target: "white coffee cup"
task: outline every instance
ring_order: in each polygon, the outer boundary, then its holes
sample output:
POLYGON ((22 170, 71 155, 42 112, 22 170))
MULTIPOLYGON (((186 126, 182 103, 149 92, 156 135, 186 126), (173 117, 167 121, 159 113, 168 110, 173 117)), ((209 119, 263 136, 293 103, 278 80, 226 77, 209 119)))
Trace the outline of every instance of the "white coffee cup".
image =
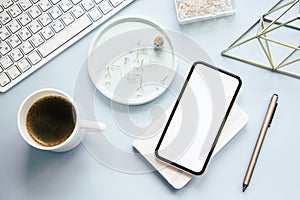
POLYGON ((82 109, 80 111, 78 106, 70 96, 64 92, 59 90, 50 88, 45 89, 39 90, 29 95, 22 103, 19 110, 17 120, 19 131, 24 140, 30 145, 38 149, 52 151, 57 152, 61 152, 70 150, 77 146, 82 140, 85 136, 86 130, 95 131, 99 132, 104 130, 106 126, 100 122, 83 120, 83 116, 82 109), (71 134, 66 140, 59 144, 54 146, 44 146, 34 141, 30 135, 27 129, 26 122, 27 115, 29 110, 33 104, 42 98, 47 96, 59 96, 63 97, 73 104, 76 116, 75 128, 71 134))

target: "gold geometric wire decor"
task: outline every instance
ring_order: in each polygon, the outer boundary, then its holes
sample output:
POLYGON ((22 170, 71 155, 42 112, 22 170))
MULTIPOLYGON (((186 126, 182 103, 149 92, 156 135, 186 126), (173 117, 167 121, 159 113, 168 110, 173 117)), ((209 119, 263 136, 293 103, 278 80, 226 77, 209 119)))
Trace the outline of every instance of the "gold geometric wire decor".
POLYGON ((257 66, 294 77, 300 78, 300 63, 296 63, 300 61, 300 26, 299 3, 300 0, 295 0, 289 1, 285 0, 281 0, 271 8, 268 12, 264 14, 245 32, 226 49, 221 52, 221 55, 234 59, 257 66), (244 55, 237 55, 241 52, 244 52, 244 55))

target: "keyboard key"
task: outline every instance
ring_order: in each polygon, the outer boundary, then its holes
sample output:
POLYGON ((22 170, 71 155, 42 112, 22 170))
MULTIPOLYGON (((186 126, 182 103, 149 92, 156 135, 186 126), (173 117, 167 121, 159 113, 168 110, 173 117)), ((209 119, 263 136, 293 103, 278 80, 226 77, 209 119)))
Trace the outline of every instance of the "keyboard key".
POLYGON ((7 54, 7 53, 11 51, 11 49, 6 42, 1 42, 0 45, 0 52, 3 56, 7 54))
POLYGON ((9 23, 7 27, 11 30, 10 31, 13 33, 14 33, 21 29, 21 25, 19 24, 17 20, 13 20, 10 24, 9 23))
POLYGON ((42 27, 37 20, 35 20, 31 22, 28 26, 28 27, 31 31, 32 32, 35 34, 36 33, 40 30, 42 29, 42 27))
POLYGON ((62 14, 61 10, 57 7, 54 7, 54 8, 49 11, 51 12, 49 12, 53 19, 57 19, 58 17, 62 15, 62 14))
POLYGON ((8 43, 13 47, 11 48, 14 48, 21 44, 21 40, 19 39, 17 35, 14 35, 8 39, 8 43))
POLYGON ((124 1, 122 0, 110 0, 110 1, 114 7, 116 7, 122 3, 124 1))
POLYGON ((41 58, 35 50, 33 53, 28 56, 29 61, 34 65, 41 61, 41 58))
POLYGON ((77 18, 81 17, 84 13, 83 9, 79 6, 75 7, 73 10, 72 8, 72 12, 76 18, 77 18))
POLYGON ((72 4, 67 0, 62 0, 59 4, 63 11, 65 12, 72 8, 72 4))
POLYGON ((62 17, 62 21, 63 21, 65 25, 69 25, 70 24, 73 22, 74 22, 74 20, 73 16, 69 13, 68 13, 62 17))
POLYGON ((89 14, 89 16, 93 19, 91 20, 96 21, 102 17, 102 15, 98 9, 96 8, 92 10, 89 14))
POLYGON ((13 1, 11 0, 4 0, 4 2, 3 0, 1 4, 5 7, 3 8, 7 8, 11 6, 12 4, 13 6, 13 1))
POLYGON ((19 4, 24 11, 31 7, 32 5, 32 3, 28 0, 19 0, 19 4))
POLYGON ((22 12, 18 5, 16 4, 12 6, 8 9, 8 11, 11 15, 13 18, 14 18, 21 14, 22 12))
POLYGON ((40 35, 38 34, 36 35, 34 35, 31 39, 31 41, 35 47, 39 47, 44 41, 40 35))
POLYGON ((6 27, 2 27, 0 30, 0 39, 4 40, 10 36, 11 35, 7 28, 6 27))
POLYGON ((7 56, 3 57, 0 61, 0 63, 4 69, 6 69, 10 67, 13 63, 13 62, 9 56, 7 56))
POLYGON ((52 22, 52 20, 48 14, 46 13, 42 15, 39 19, 39 20, 43 26, 46 26, 52 22))
POLYGON ((0 13, 0 22, 4 25, 11 21, 12 20, 8 13, 4 11, 5 12, 0 13))
POLYGON ((19 20, 23 26, 27 25, 30 21, 31 23, 31 20, 28 14, 27 13, 23 13, 19 18, 19 20))
POLYGON ((43 11, 45 12, 46 11, 52 7, 51 3, 47 0, 43 0, 38 3, 38 4, 42 10, 43 11))
POLYGON ((7 70, 7 72, 11 78, 12 79, 14 79, 18 77, 21 73, 17 68, 18 67, 15 66, 11 67, 11 68, 7 70))
POLYGON ((98 4, 103 0, 94 0, 95 3, 98 4))
POLYGON ((12 59, 16 62, 22 58, 23 58, 23 54, 22 53, 19 49, 15 49, 10 55, 11 55, 12 59))
POLYGON ((24 41, 31 37, 33 35, 29 32, 28 28, 26 28, 22 29, 19 33, 19 35, 23 41, 24 41))
POLYGON ((0 76, 0 85, 3 87, 9 83, 10 81, 10 80, 6 74, 4 73, 3 72, 0 76))
POLYGON ((18 64, 19 70, 20 68, 22 72, 24 72, 28 70, 31 66, 29 62, 26 60, 28 59, 25 59, 21 60, 18 64))
POLYGON ((85 15, 84 15, 80 18, 79 18, 68 27, 66 28, 55 37, 54 36, 53 40, 49 40, 45 45, 41 46, 39 50, 42 56, 45 57, 49 55, 50 53, 54 51, 62 45, 74 37, 75 35, 71 33, 78 32, 76 33, 80 32, 85 29, 92 24, 92 23, 89 18, 85 15))
POLYGON ((94 6, 93 2, 90 0, 83 0, 81 4, 86 11, 87 11, 91 10, 94 6))
POLYGON ((78 4, 78 3, 82 1, 80 0, 71 0, 74 5, 78 4))
POLYGON ((6 42, 1 42, 0 45, 0 52, 3 56, 7 54, 7 53, 11 51, 11 49, 6 42))
POLYGON ((33 47, 30 43, 29 41, 27 41, 23 42, 20 46, 21 50, 26 54, 31 53, 29 52, 33 51, 34 48, 33 47))
POLYGON ((31 7, 28 11, 28 12, 33 19, 34 19, 41 15, 42 13, 38 6, 35 6, 31 7))
POLYGON ((45 40, 47 40, 54 36, 54 32, 48 27, 45 27, 41 32, 41 33, 45 40))
POLYGON ((60 0, 51 0, 52 4, 54 4, 54 5, 58 3, 60 0))
POLYGON ((107 0, 102 1, 99 5, 99 7, 104 14, 105 14, 109 13, 112 9, 111 5, 109 4, 107 0))
POLYGON ((57 33, 61 31, 64 27, 64 26, 61 21, 58 20, 58 21, 53 22, 52 25, 53 30, 57 33))

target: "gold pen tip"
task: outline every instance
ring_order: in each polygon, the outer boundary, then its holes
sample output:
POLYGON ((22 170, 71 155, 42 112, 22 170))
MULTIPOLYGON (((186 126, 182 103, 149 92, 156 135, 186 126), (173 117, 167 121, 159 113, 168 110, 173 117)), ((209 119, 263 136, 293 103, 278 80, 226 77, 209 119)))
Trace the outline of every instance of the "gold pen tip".
POLYGON ((244 192, 246 190, 248 185, 244 184, 243 183, 243 187, 242 191, 244 192))

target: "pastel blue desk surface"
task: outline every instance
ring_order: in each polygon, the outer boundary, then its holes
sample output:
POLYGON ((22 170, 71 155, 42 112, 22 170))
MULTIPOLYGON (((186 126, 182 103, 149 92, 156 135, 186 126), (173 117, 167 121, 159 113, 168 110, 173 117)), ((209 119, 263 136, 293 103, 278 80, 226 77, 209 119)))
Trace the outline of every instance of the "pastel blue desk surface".
MULTIPOLYGON (((300 173, 300 144, 299 124, 300 108, 300 80, 275 73, 220 56, 220 51, 224 49, 244 31, 257 20, 260 15, 265 12, 275 4, 276 0, 255 1, 237 0, 238 11, 234 16, 182 26, 178 24, 175 13, 174 0, 137 0, 117 16, 138 15, 152 18, 169 29, 175 30, 195 40, 207 53, 215 65, 221 67, 239 75, 243 81, 243 88, 236 102, 246 111, 250 119, 246 127, 221 151, 212 160, 204 176, 194 178, 184 189, 177 191, 173 189, 155 172, 141 173, 137 174, 121 172, 106 166, 90 155, 82 145, 67 153, 55 153, 39 151, 28 146, 19 135, 16 120, 18 108, 25 97, 35 90, 47 87, 57 88, 73 94, 78 75, 87 57, 88 49, 96 30, 92 32, 43 67, 31 76, 6 93, 0 95, 0 122, 1 126, 0 141, 0 199, 138 199, 217 199, 229 200, 240 199, 299 199, 300 173), (242 182, 272 93, 279 93, 279 105, 271 127, 268 132, 251 181, 246 193, 242 193, 242 182)), ((111 117, 111 113, 104 110, 102 119, 111 117)), ((113 122, 108 125, 115 128, 113 122)), ((105 102, 105 98, 98 94, 105 102)))

